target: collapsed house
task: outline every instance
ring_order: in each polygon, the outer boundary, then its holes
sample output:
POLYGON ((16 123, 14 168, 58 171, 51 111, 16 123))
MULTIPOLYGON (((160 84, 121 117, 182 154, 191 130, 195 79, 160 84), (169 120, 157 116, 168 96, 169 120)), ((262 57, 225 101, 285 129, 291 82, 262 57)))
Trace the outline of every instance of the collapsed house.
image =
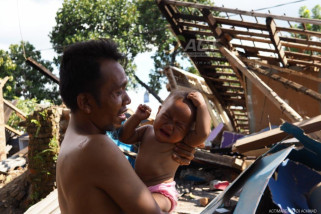
MULTIPOLYGON (((321 21, 301 18, 297 18, 217 7, 172 0, 157 0, 158 7, 169 23, 172 31, 176 36, 184 52, 191 60, 201 76, 194 75, 174 67, 168 67, 163 70, 168 79, 168 89, 183 88, 191 88, 199 91, 203 94, 209 108, 214 128, 207 141, 207 150, 197 150, 194 161, 207 166, 238 171, 237 176, 230 178, 230 184, 203 209, 202 213, 262 213, 272 211, 283 213, 316 213, 321 210, 319 203, 321 181, 320 150, 321 110, 321 71, 321 32, 311 31, 306 28, 310 25, 321 26, 321 21), (237 203, 231 203, 232 197, 237 198, 237 203)), ((43 200, 29 209, 26 213, 59 213, 56 190, 43 200)), ((30 64, 39 69, 56 82, 60 81, 46 69, 28 58, 30 64)), ((185 170, 184 179, 207 180, 193 171, 185 170)), ((135 157, 135 153, 124 151, 127 156, 135 157)), ((233 171, 223 171, 226 175, 233 171)))
POLYGON ((183 51, 197 69, 202 78, 192 75, 174 67, 165 68, 165 72, 169 80, 169 88, 193 88, 203 93, 212 109, 211 116, 215 127, 222 122, 225 131, 235 132, 227 144, 222 138, 220 148, 228 147, 233 152, 244 155, 245 159, 253 155, 257 159, 234 180, 232 184, 206 207, 202 213, 270 213, 274 211, 280 213, 318 213, 321 209, 319 204, 321 183, 319 158, 321 154, 320 134, 321 68, 321 32, 311 31, 307 26, 315 26, 315 29, 320 29, 321 21, 302 18, 297 18, 225 8, 172 0, 157 0, 158 7, 168 22, 173 33, 177 38, 183 51), (236 206, 230 207, 225 205, 234 196, 238 196, 239 200, 236 206), (310 176, 309 182, 299 177, 301 173, 310 176), (285 121, 291 122, 278 127, 285 121), (246 134, 243 138, 236 134, 246 134), (286 179, 293 182, 286 183, 286 179), (309 137, 305 135, 310 133, 309 137))

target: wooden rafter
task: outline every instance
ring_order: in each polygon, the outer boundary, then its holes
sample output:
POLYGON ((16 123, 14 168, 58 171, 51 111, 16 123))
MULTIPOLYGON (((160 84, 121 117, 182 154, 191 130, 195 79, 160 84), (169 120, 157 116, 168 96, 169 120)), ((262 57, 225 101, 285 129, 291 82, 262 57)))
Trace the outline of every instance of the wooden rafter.
POLYGON ((242 57, 241 60, 247 63, 252 63, 252 64, 261 66, 267 68, 276 70, 280 72, 289 74, 300 77, 304 78, 318 82, 321 82, 321 78, 316 77, 296 71, 291 69, 285 68, 281 68, 278 66, 273 65, 258 61, 259 60, 254 60, 248 59, 244 57, 242 57))
MULTIPOLYGON (((321 32, 310 31, 305 28, 301 29, 293 28, 295 22, 304 26, 308 24, 321 25, 321 20, 306 19, 253 12, 205 5, 194 3, 175 0, 157 0, 158 5, 170 24, 173 31, 178 38, 185 38, 179 41, 182 47, 192 61, 199 72, 213 92, 213 95, 217 98, 232 120, 237 130, 242 126, 239 125, 240 121, 234 114, 240 108, 247 112, 249 106, 249 114, 245 115, 255 116, 253 108, 253 104, 249 104, 247 93, 251 94, 251 85, 245 85, 249 79, 241 69, 226 58, 221 49, 218 49, 218 43, 234 54, 238 52, 237 57, 249 66, 252 65, 244 60, 257 61, 262 64, 255 63, 255 66, 266 70, 273 69, 280 72, 303 77, 308 80, 314 80, 316 85, 320 82, 321 78, 313 75, 312 71, 317 72, 321 72, 321 48, 320 50, 321 42, 317 40, 321 37, 321 32), (187 45, 197 47, 197 52, 185 51, 187 45), (279 26, 280 21, 289 23, 289 27, 279 26), (218 14, 221 12, 226 13, 226 17, 218 14), (245 103, 239 99, 245 100, 245 103), (251 21, 254 17, 255 21, 251 21)), ((294 121, 302 119, 290 107, 279 103, 282 99, 273 95, 269 98, 285 113, 294 121), (290 114, 285 112, 289 110, 290 114)), ((252 69, 249 73, 256 75, 252 69)), ((251 130, 257 129, 254 126, 251 130)), ((299 86, 293 82, 293 85, 299 86)), ((251 126, 256 124, 251 123, 251 126)))
POLYGON ((296 90, 309 96, 318 101, 321 101, 321 94, 310 89, 302 85, 295 82, 282 77, 276 74, 274 74, 270 72, 259 68, 254 68, 256 67, 252 66, 251 69, 259 73, 269 77, 285 85, 286 86, 296 90))
POLYGON ((228 59, 230 63, 234 65, 252 82, 260 89, 262 93, 276 105, 280 111, 284 112, 291 120, 296 121, 301 121, 302 117, 291 107, 281 98, 267 85, 254 73, 252 71, 248 70, 241 60, 240 60, 226 48, 224 46, 220 46, 219 48, 224 56, 228 59))
POLYGON ((276 50, 280 60, 283 65, 283 67, 287 67, 288 66, 287 59, 285 55, 284 51, 282 48, 281 40, 280 39, 277 33, 276 29, 276 25, 273 19, 271 18, 267 18, 266 20, 266 24, 269 31, 270 37, 271 40, 276 50))

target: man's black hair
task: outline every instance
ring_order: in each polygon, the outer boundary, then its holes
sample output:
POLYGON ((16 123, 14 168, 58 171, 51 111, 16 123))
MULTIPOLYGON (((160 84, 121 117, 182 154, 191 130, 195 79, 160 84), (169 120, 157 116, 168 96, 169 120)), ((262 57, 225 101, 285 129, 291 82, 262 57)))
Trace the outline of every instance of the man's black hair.
POLYGON ((81 93, 87 92, 92 94, 98 103, 100 103, 99 97, 100 89, 102 83, 101 78, 100 65, 103 59, 112 59, 117 61, 122 58, 122 54, 118 51, 116 43, 109 39, 100 39, 96 40, 93 40, 75 43, 71 45, 64 51, 60 68, 60 93, 63 100, 67 107, 71 109, 74 113, 78 108, 77 101, 77 96, 81 93))

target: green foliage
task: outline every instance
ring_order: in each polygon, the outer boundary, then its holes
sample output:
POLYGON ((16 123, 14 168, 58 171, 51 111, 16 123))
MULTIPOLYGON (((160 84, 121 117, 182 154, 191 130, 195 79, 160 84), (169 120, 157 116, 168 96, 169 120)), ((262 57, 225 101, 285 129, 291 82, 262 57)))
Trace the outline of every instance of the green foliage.
POLYGON ((130 74, 134 72, 133 60, 137 54, 148 50, 147 46, 139 32, 139 27, 137 24, 138 14, 136 6, 131 1, 123 0, 103 0, 99 1, 81 0, 65 0, 62 8, 59 9, 56 15, 56 24, 49 36, 54 47, 59 56, 55 61, 58 63, 60 59, 64 47, 76 42, 90 39, 103 38, 112 38, 119 46, 120 51, 125 54, 127 59, 122 63, 127 73, 130 74))
MULTIPOLYGON (((127 59, 123 64, 127 74, 133 81, 133 75, 135 71, 135 67, 133 60, 138 53, 142 53, 146 51, 150 51, 153 46, 157 48, 156 53, 153 57, 154 61, 154 68, 149 75, 150 79, 149 86, 154 89, 157 94, 164 82, 164 78, 159 72, 166 65, 174 65, 180 67, 176 62, 176 57, 181 55, 182 51, 178 47, 178 43, 167 27, 168 23, 159 10, 155 0, 103 0, 99 1, 81 0, 65 0, 62 7, 58 11, 56 15, 56 25, 50 34, 51 41, 59 57, 54 61, 58 64, 64 48, 65 47, 75 42, 102 37, 105 38, 111 38, 117 42, 122 52, 126 54, 127 59)), ((210 4, 211 0, 202 0, 196 2, 210 4)))
MULTIPOLYGON (((177 39, 170 31, 168 27, 169 24, 165 18, 161 13, 157 5, 154 0, 136 0, 137 8, 139 15, 138 22, 141 27, 141 33, 143 37, 144 41, 156 47, 157 49, 155 55, 152 57, 154 61, 154 69, 150 71, 149 78, 150 76, 149 86, 155 90, 158 93, 161 88, 161 85, 165 82, 165 78, 160 72, 164 67, 169 65, 178 67, 183 69, 183 66, 176 61, 179 57, 183 58, 183 51, 180 47, 177 39)), ((192 2, 201 3, 209 5, 213 5, 210 0, 197 0, 199 1, 188 0, 188 2, 192 2)), ((181 13, 191 13, 195 15, 199 10, 193 9, 187 11, 183 8, 179 8, 181 13)), ((185 62, 187 65, 184 66, 187 70, 193 70, 188 58, 184 56, 185 62)), ((184 40, 184 37, 180 37, 179 40, 184 40)))
MULTIPOLYGON (((58 96, 59 95, 57 85, 50 80, 37 70, 33 68, 25 62, 25 58, 23 54, 23 44, 22 42, 19 44, 13 44, 9 46, 9 51, 0 50, 0 78, 3 78, 7 76, 11 77, 4 87, 4 98, 8 100, 12 100, 16 97, 27 99, 31 99, 35 98, 40 101, 46 99, 52 100, 56 104, 62 103, 61 102, 58 96)), ((27 57, 31 57, 35 60, 43 65, 50 70, 52 70, 51 62, 41 59, 41 53, 35 50, 34 46, 27 42, 24 45, 25 52, 27 57)))
MULTIPOLYGON (((311 11, 305 6, 300 7, 299 12, 300 17, 304 18, 321 19, 321 7, 320 5, 316 5, 316 6, 312 8, 312 14, 311 16, 311 11)), ((306 29, 312 31, 321 31, 321 27, 320 25, 306 24, 306 29)), ((301 23, 299 26, 296 26, 297 28, 304 29, 304 27, 301 23)))

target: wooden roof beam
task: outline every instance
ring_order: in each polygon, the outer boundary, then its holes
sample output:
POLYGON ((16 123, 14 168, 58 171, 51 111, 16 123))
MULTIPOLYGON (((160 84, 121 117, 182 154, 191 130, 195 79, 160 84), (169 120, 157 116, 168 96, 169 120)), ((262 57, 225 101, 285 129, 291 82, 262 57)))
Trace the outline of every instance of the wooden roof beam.
POLYGON ((311 75, 306 74, 302 72, 300 72, 287 68, 281 68, 278 66, 273 65, 262 62, 258 60, 249 59, 244 57, 241 57, 241 60, 244 62, 251 64, 258 65, 262 67, 268 68, 269 69, 273 69, 280 72, 290 74, 292 75, 301 77, 318 82, 321 82, 321 78, 315 77, 311 75))
POLYGON ((183 34, 192 35, 196 35, 209 36, 213 36, 213 33, 212 32, 204 31, 189 30, 185 30, 184 29, 183 34))
POLYGON ((248 51, 252 52, 256 52, 260 51, 265 52, 270 52, 274 53, 278 52, 274 49, 260 48, 258 47, 248 46, 237 44, 233 44, 235 43, 231 44, 234 46, 232 47, 238 48, 242 48, 248 51))
POLYGON ((321 94, 310 89, 302 85, 290 80, 280 76, 276 74, 274 74, 270 72, 259 68, 252 67, 250 68, 259 73, 269 77, 276 81, 277 81, 288 87, 289 87, 307 95, 318 101, 321 101, 321 94))
POLYGON ((212 64, 214 65, 203 65, 202 68, 210 69, 214 69, 213 70, 220 68, 218 69, 231 69, 233 68, 229 65, 218 65, 212 64))
POLYGON ((271 40, 269 39, 265 39, 252 37, 246 36, 235 35, 234 38, 237 39, 249 41, 255 42, 259 42, 264 43, 271 44, 271 40))
MULTIPOLYGON (((284 138, 288 136, 288 133, 284 132, 279 128, 276 128, 269 131, 264 132, 244 138, 237 140, 235 144, 233 146, 233 151, 236 151, 241 153, 252 150, 257 149, 259 149, 265 146, 268 146, 280 141, 284 140, 284 138)), ((319 131, 321 126, 321 115, 320 115, 313 118, 299 122, 294 123, 293 125, 297 126, 303 130, 306 134, 312 133, 316 131, 319 131)))
POLYGON ((41 64, 37 62, 33 59, 30 57, 29 56, 26 60, 27 63, 42 73, 46 76, 48 77, 54 82, 58 84, 59 84, 59 80, 60 81, 58 77, 57 77, 50 71, 41 64))
POLYGON ((241 27, 251 29, 261 30, 266 31, 268 30, 266 26, 267 25, 260 24, 249 22, 247 22, 239 20, 228 19, 219 17, 215 17, 216 20, 218 24, 230 25, 236 27, 241 27))
POLYGON ((295 57, 299 59, 304 59, 310 61, 317 61, 321 62, 321 56, 307 54, 295 52, 287 51, 285 51, 285 54, 288 56, 295 57))
POLYGON ((232 29, 223 28, 223 27, 221 28, 224 33, 228 33, 229 34, 233 37, 237 35, 244 35, 258 37, 266 38, 270 38, 268 34, 261 33, 257 33, 248 31, 245 31, 232 29))
POLYGON ((182 27, 190 27, 197 28, 201 29, 210 30, 209 26, 207 25, 201 24, 190 22, 178 21, 178 24, 182 27))
POLYGON ((286 115, 293 121, 299 121, 303 120, 301 116, 290 106, 281 98, 265 83, 252 71, 247 69, 247 68, 240 59, 237 58, 233 53, 223 46, 219 46, 219 48, 222 54, 229 60, 230 64, 231 64, 237 67, 249 80, 258 87, 258 88, 267 98, 271 100, 274 105, 282 112, 286 115))
POLYGON ((213 80, 211 81, 218 82, 222 82, 235 83, 239 83, 240 85, 240 81, 238 80, 229 79, 223 78, 225 79, 221 78, 215 78, 203 75, 203 78, 213 80))
MULTIPOLYGON (((282 31, 298 34, 303 34, 307 36, 313 36, 321 38, 321 34, 320 32, 312 31, 305 30, 294 28, 278 27, 277 26, 277 31, 282 31)), ((319 24, 320 26, 320 23, 319 24)))
POLYGON ((314 41, 303 39, 296 38, 282 37, 280 36, 281 41, 284 42, 290 42, 295 43, 306 44, 311 46, 311 45, 319 47, 321 47, 321 42, 314 41))
POLYGON ((249 16, 254 17, 261 17, 265 18, 270 17, 276 19, 287 21, 290 21, 300 23, 308 23, 317 25, 321 25, 321 20, 304 18, 291 17, 280 15, 276 15, 251 11, 248 11, 233 9, 222 7, 213 6, 205 5, 197 3, 185 2, 173 0, 156 0, 159 2, 164 2, 165 4, 169 4, 178 6, 189 7, 199 9, 206 9, 214 11, 224 12, 236 14, 249 16))
POLYGON ((303 50, 307 50, 319 52, 321 53, 321 47, 315 46, 306 45, 292 42, 282 42, 282 45, 287 47, 296 48, 303 50))
POLYGON ((215 37, 217 41, 221 42, 223 44, 227 47, 230 47, 229 42, 232 38, 228 38, 230 37, 224 35, 224 34, 213 15, 212 14, 208 9, 203 9, 201 11, 204 17, 204 19, 208 24, 210 28, 210 29, 215 37))
POLYGON ((273 19, 274 18, 268 18, 266 19, 266 23, 267 27, 269 30, 270 37, 272 42, 274 46, 277 51, 277 53, 281 62, 283 66, 283 67, 287 67, 288 65, 287 59, 283 49, 282 48, 281 40, 280 39, 276 29, 276 24, 273 19))
POLYGON ((314 61, 310 62, 302 60, 292 59, 288 59, 289 63, 289 64, 293 64, 295 65, 299 64, 307 66, 316 67, 321 68, 321 64, 320 63, 312 62, 314 61))

